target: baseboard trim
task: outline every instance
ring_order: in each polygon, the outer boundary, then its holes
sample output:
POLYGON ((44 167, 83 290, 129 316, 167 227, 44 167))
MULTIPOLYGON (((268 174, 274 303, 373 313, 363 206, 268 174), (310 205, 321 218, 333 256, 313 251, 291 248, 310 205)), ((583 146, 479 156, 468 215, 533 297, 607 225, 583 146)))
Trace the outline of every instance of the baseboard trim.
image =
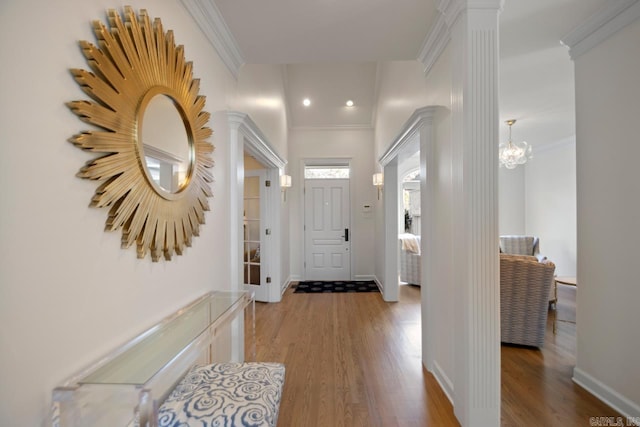
POLYGON ((452 405, 454 405, 454 401, 453 397, 454 393, 453 389, 453 385, 451 381, 439 364, 434 359, 433 364, 433 370, 431 371, 441 388, 452 405))
POLYGON ((576 366, 573 371, 573 376, 572 380, 577 384, 624 416, 629 417, 640 415, 640 405, 633 402, 613 389, 576 366))
POLYGON ((281 287, 281 296, 284 295, 284 294, 290 285, 292 281, 292 279, 290 275, 285 281, 281 287))
POLYGON ((373 280, 382 294, 383 290, 381 283, 378 279, 376 275, 356 275, 353 280, 373 280))

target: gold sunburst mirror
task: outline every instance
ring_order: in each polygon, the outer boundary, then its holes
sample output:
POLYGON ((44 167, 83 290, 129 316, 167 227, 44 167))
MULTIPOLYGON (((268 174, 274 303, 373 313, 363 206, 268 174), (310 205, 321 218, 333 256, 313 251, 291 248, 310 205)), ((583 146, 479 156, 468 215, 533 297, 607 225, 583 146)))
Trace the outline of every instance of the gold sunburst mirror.
POLYGON ((192 237, 199 235, 199 225, 204 223, 204 211, 210 210, 207 198, 212 196, 210 189, 213 145, 207 141, 213 132, 207 126, 211 114, 204 111, 205 97, 199 94, 199 80, 193 78, 191 63, 185 60, 183 47, 175 45, 172 31, 164 32, 159 17, 152 22, 144 9, 137 15, 131 7, 125 7, 122 17, 116 10, 108 10, 108 25, 94 20, 93 27, 98 46, 86 41, 79 42, 91 72, 80 68, 71 70, 76 81, 91 100, 71 101, 67 105, 80 119, 97 127, 73 136, 70 141, 81 149, 104 154, 86 163, 77 174, 81 178, 104 181, 98 186, 90 206, 110 208, 105 229, 110 231, 122 229, 122 248, 128 248, 136 241, 138 258, 144 258, 149 251, 153 262, 163 257, 169 261, 175 253, 181 256, 185 245, 190 247, 192 237))

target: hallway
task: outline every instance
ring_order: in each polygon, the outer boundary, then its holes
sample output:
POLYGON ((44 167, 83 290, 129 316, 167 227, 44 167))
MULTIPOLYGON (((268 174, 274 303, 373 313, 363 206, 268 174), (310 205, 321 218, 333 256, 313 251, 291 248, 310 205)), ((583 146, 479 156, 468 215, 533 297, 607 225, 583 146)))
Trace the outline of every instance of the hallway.
POLYGON ((294 294, 292 287, 287 290, 280 304, 256 304, 256 344, 257 360, 283 362, 286 367, 286 377, 278 423, 278 427, 399 426, 458 426, 452 407, 433 376, 421 367, 420 292, 416 287, 402 285, 399 303, 385 303, 378 293, 294 294))
MULTIPOLYGON (((282 427, 305 426, 329 427, 338 426, 459 426, 453 414, 453 408, 432 375, 422 368, 420 357, 420 289, 413 286, 401 286, 399 303, 384 303, 377 293, 357 294, 294 294, 292 288, 287 290, 280 304, 256 304, 256 340, 257 360, 283 362, 286 366, 286 377, 278 424, 282 427)), ((571 377, 575 359, 575 323, 557 321, 557 334, 553 334, 552 316, 548 320, 545 346, 541 351, 502 345, 502 426, 550 425, 586 426, 591 416, 618 416, 615 412, 572 382, 571 377)), ((558 319, 575 320, 575 288, 559 287, 558 319)))

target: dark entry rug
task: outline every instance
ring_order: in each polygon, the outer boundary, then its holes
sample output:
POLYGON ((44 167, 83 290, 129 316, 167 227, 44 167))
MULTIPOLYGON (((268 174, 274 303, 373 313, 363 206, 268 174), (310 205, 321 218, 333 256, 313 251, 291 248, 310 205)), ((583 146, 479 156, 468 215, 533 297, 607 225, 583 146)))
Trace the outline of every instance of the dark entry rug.
POLYGON ((348 293, 371 292, 380 292, 375 282, 372 280, 370 281, 302 281, 295 285, 295 289, 294 293, 348 293))

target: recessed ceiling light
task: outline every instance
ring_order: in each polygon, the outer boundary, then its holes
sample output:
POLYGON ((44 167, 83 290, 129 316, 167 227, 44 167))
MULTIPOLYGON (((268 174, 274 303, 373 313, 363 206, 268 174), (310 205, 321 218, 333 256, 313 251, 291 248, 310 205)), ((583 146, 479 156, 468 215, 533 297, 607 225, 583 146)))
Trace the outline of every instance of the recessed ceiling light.
POLYGON ((353 107, 354 103, 352 100, 348 100, 347 102, 346 100, 346 106, 349 107, 353 107))
POLYGON ((311 102, 309 98, 305 98, 303 101, 303 105, 307 107, 310 106, 311 102))

